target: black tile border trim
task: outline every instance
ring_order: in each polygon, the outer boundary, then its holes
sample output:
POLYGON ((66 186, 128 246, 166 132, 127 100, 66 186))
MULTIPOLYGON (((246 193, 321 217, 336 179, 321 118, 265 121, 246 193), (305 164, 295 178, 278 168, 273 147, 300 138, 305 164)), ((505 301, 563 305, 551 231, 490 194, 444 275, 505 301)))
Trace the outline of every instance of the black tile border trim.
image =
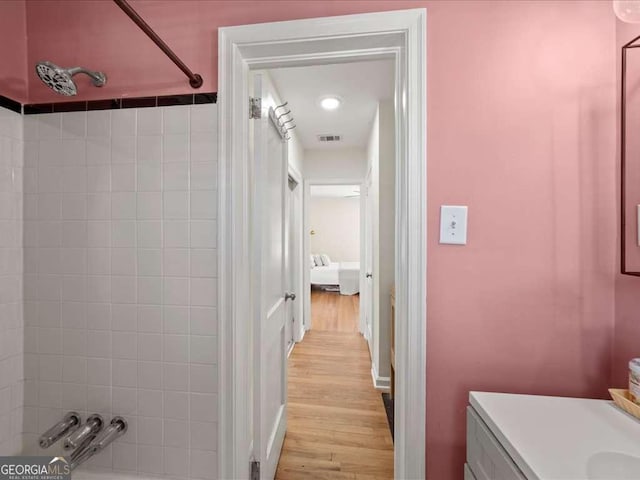
POLYGON ((22 113, 22 105, 18 102, 11 99, 7 97, 0 95, 0 106, 15 112, 18 113, 22 113))
POLYGON ((134 108, 157 107, 157 97, 137 97, 133 98, 121 98, 121 108, 134 108))
POLYGON ((116 99, 64 102, 47 103, 37 104, 26 104, 22 106, 19 103, 5 97, 0 96, 0 105, 19 113, 22 111, 25 115, 48 113, 88 111, 115 109, 156 107, 164 106, 187 105, 217 103, 217 92, 204 93, 162 96, 144 97, 131 97, 116 99))
POLYGON ((22 113, 26 115, 27 114, 34 114, 53 113, 53 104, 24 104, 22 113))

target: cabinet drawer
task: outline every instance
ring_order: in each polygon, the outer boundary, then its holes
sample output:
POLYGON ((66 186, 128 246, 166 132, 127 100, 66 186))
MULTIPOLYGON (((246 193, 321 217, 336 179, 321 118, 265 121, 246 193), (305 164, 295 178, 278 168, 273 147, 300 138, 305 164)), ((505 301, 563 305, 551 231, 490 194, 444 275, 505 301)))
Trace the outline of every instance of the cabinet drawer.
POLYGON ((467 409, 467 462, 476 480, 527 480, 522 473, 507 453, 474 410, 470 405, 467 409))

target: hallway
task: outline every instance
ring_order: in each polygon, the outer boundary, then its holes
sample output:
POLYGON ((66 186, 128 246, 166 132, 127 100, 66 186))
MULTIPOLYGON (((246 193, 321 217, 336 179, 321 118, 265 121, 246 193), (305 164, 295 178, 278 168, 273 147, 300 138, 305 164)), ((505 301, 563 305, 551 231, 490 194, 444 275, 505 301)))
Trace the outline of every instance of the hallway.
POLYGON ((313 322, 318 328, 307 332, 302 342, 296 345, 289 360, 288 387, 288 424, 286 436, 276 476, 280 480, 314 479, 387 480, 393 478, 393 445, 380 392, 373 388, 370 371, 371 365, 366 340, 357 332, 358 296, 343 296, 333 292, 314 292, 312 303, 313 322), (335 322, 315 322, 321 318, 330 319, 332 310, 335 322))
POLYGON ((330 292, 314 287, 311 291, 311 309, 312 327, 313 331, 327 331, 337 333, 358 333, 359 309, 360 295, 341 295, 336 292, 330 292))

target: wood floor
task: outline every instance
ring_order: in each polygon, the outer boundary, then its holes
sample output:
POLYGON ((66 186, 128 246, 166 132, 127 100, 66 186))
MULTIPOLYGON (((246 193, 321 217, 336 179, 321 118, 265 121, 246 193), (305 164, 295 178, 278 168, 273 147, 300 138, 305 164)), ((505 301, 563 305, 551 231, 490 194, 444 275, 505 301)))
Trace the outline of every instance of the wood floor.
POLYGON ((354 333, 358 333, 359 301, 359 295, 341 295, 337 292, 328 292, 314 287, 311 292, 311 309, 312 327, 313 331, 349 332, 354 333))
POLYGON ((370 371, 371 365, 367 346, 363 337, 357 332, 358 314, 358 297, 342 296, 336 293, 316 292, 312 295, 313 329, 306 334, 303 341, 296 345, 289 359, 288 388, 288 427, 276 476, 277 480, 388 480, 393 478, 393 445, 380 393, 373 388, 370 371))

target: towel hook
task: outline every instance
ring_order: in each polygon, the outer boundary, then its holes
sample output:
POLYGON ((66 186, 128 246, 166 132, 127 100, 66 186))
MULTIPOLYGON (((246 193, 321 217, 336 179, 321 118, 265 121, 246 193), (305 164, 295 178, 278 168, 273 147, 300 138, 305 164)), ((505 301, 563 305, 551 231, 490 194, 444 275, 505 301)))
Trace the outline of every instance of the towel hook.
POLYGON ((285 101, 283 104, 279 105, 274 108, 274 111, 276 111, 281 108, 283 108, 288 105, 288 101, 285 101))
POLYGON ((281 114, 276 117, 276 118, 279 122, 281 118, 290 114, 291 114, 291 110, 289 110, 281 114))

